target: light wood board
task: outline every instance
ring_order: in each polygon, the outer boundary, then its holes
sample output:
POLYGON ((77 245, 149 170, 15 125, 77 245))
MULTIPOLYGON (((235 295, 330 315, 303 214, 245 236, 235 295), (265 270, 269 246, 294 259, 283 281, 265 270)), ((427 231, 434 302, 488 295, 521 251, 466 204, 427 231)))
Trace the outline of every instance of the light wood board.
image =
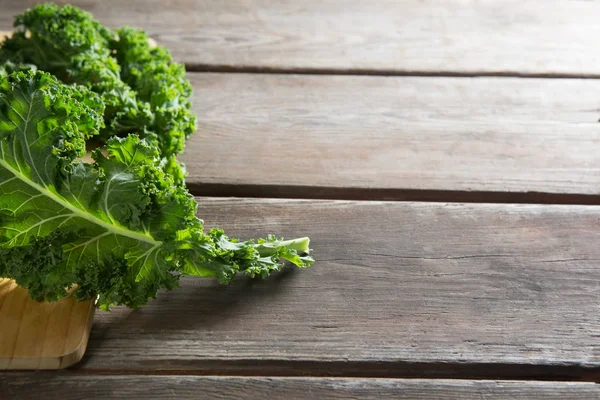
MULTIPOLYGON (((382 0, 375 3, 362 0, 310 0, 300 1, 254 0, 226 1, 214 0, 101 0, 62 0, 56 2, 74 4, 89 11, 104 24, 114 27, 126 24, 145 29, 160 43, 169 47, 177 59, 197 68, 217 68, 287 70, 382 73, 559 75, 580 76, 600 76, 600 54, 597 50, 597 38, 600 34, 597 18, 600 13, 600 3, 593 1, 527 0, 491 0, 475 1, 453 0, 382 0)), ((1 0, 0 29, 10 30, 14 15, 41 0, 1 0)))
POLYGON ((278 378, 215 376, 85 376, 69 374, 15 374, 0 377, 0 391, 11 394, 4 400, 28 398, 33 388, 41 398, 62 400, 115 397, 136 400, 175 398, 180 399, 277 399, 285 400, 300 399, 415 399, 438 400, 525 399, 562 400, 566 398, 575 398, 581 400, 600 398, 600 386, 594 383, 501 381, 438 380, 311 378, 278 378))
POLYGON ((95 309, 93 301, 78 302, 69 297, 57 302, 38 302, 31 299, 27 291, 17 286, 14 281, 6 279, 0 279, 0 370, 13 369, 59 369, 68 367, 80 361, 86 349, 95 309))

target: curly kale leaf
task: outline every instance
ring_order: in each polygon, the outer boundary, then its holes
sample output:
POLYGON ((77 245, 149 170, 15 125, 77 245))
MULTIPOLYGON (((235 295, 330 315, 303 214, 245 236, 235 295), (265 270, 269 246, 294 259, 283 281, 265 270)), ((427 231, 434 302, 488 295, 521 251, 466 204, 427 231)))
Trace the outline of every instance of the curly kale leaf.
POLYGON ((121 74, 123 81, 135 90, 139 99, 149 104, 154 118, 153 125, 148 128, 152 132, 166 132, 159 137, 160 146, 165 154, 179 153, 183 150, 185 139, 195 130, 196 118, 190 111, 191 105, 189 99, 192 92, 192 87, 185 75, 185 67, 181 64, 173 62, 171 55, 166 48, 158 46, 152 46, 146 33, 140 30, 129 27, 124 27, 117 30, 117 39, 111 42, 111 47, 122 69, 121 74))
POLYGON ((92 15, 78 8, 67 5, 61 7, 50 3, 45 3, 29 9, 15 19, 16 32, 1 45, 0 53, 0 76, 32 67, 51 73, 66 83, 76 83, 87 87, 100 95, 105 104, 104 125, 100 130, 97 140, 103 145, 112 136, 125 137, 130 134, 136 134, 158 148, 163 161, 177 177, 184 174, 173 161, 174 157, 183 150, 185 139, 195 130, 196 120, 190 105, 191 87, 185 76, 185 66, 174 62, 168 50, 163 47, 150 45, 146 34, 141 31, 126 27, 113 32, 93 19, 92 15))
POLYGON ((47 72, 14 72, 6 78, 0 78, 0 277, 13 278, 36 299, 55 300, 65 296, 70 289, 78 299, 98 298, 98 306, 107 309, 114 304, 123 304, 134 308, 143 305, 161 289, 174 289, 181 275, 215 277, 227 283, 239 272, 254 276, 265 276, 281 267, 281 260, 288 260, 301 268, 313 263, 311 257, 298 255, 308 251, 308 238, 284 241, 271 236, 257 241, 238 242, 216 229, 205 234, 201 221, 195 216, 197 205, 192 196, 161 167, 161 155, 156 147, 135 135, 111 138, 106 141, 105 154, 98 150, 93 153, 94 163, 88 164, 78 160, 85 154, 85 141, 98 135, 103 126, 104 103, 97 94, 83 86, 63 84, 47 72))

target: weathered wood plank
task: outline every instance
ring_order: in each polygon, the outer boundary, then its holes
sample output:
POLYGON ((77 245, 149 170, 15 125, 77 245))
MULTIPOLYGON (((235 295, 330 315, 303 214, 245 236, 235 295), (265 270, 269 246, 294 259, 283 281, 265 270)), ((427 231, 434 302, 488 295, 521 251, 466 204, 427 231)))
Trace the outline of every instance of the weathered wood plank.
MULTIPOLYGON (((62 0, 57 3, 71 3, 93 12, 98 19, 111 26, 129 24, 145 29, 162 44, 171 48, 176 58, 197 67, 247 67, 296 70, 327 70, 399 73, 530 74, 600 75, 600 59, 596 38, 600 32, 596 17, 600 14, 600 3, 592 1, 525 0, 465 2, 461 0, 427 1, 405 0, 389 0, 372 3, 359 0, 315 0, 305 1, 247 0, 234 2, 213 0, 135 0, 62 0)), ((1 0, 0 30, 10 27, 13 15, 42 0, 1 0)))
POLYGON ((194 87, 194 105, 199 117, 199 130, 190 139, 182 158, 189 172, 188 184, 195 194, 279 197, 341 197, 477 201, 500 201, 599 202, 598 198, 572 197, 566 200, 548 194, 600 195, 600 127, 599 123, 600 81, 567 79, 557 80, 490 78, 456 78, 311 76, 191 73, 190 77, 194 87))
POLYGON ((180 289, 164 294, 140 311, 120 309, 97 314, 86 356, 77 368, 106 373, 166 371, 220 374, 385 376, 389 377, 538 378, 600 379, 600 312, 600 248, 600 208, 579 206, 477 205, 426 203, 200 199, 200 214, 210 226, 220 226, 243 239, 273 232, 288 237, 310 235, 318 264, 304 271, 290 270, 264 282, 239 279, 226 288, 208 279, 184 279, 180 289))
POLYGON ((228 74, 190 74, 196 90, 195 107, 200 117, 200 131, 191 139, 186 153, 182 157, 190 172, 189 187, 197 195, 426 200, 565 203, 599 204, 599 157, 594 150, 598 146, 599 82, 594 80, 484 79, 299 76, 228 74))
POLYGON ((55 399, 59 400, 104 398, 153 399, 175 398, 180 399, 253 399, 261 398, 278 399, 425 399, 463 400, 488 398, 501 399, 525 398, 530 399, 554 399, 561 400, 565 398, 596 399, 600 398, 600 386, 592 383, 500 381, 433 380, 313 378, 277 378, 173 376, 82 376, 52 373, 48 374, 7 374, 0 377, 0 392, 5 400, 30 398, 33 387, 37 396, 49 400, 55 399))

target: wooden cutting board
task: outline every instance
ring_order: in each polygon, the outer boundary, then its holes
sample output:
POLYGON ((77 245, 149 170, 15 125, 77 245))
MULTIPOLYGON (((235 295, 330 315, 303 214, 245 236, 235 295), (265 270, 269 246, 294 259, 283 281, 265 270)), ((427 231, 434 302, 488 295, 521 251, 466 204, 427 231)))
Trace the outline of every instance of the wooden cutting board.
POLYGON ((84 354, 87 344, 95 310, 94 301, 79 302, 70 297, 61 300, 57 302, 45 302, 41 303, 31 299, 27 291, 17 286, 14 281, 6 279, 0 279, 0 370, 13 369, 59 369, 68 367, 80 361, 84 354))

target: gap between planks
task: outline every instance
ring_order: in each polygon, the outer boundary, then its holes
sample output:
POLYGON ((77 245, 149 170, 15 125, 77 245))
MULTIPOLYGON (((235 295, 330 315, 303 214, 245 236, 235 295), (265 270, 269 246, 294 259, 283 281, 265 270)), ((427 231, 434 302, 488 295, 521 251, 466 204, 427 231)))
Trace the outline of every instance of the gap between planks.
POLYGON ((363 188, 347 188, 281 185, 221 184, 196 182, 187 182, 188 189, 194 196, 211 197, 262 198, 293 199, 332 200, 381 201, 434 202, 473 203, 512 204, 546 204, 569 205, 600 205, 600 195, 534 192, 508 192, 474 191, 430 190, 406 189, 363 188))
POLYGON ((510 78, 553 79, 600 79, 600 73, 541 73, 510 71, 477 71, 473 72, 457 71, 437 71, 415 70, 357 69, 331 69, 309 68, 280 68, 264 67, 248 65, 223 65, 188 63, 184 63, 187 72, 208 73, 236 73, 259 74, 290 75, 314 75, 343 76, 369 76, 392 77, 424 77, 441 78, 445 77, 450 78, 483 78, 487 77, 510 78))
POLYGON ((242 359, 244 360, 206 360, 192 368, 160 369, 107 369, 85 368, 85 357, 81 364, 68 372, 76 375, 121 376, 213 376, 262 377, 360 378, 414 379, 483 380, 531 381, 586 382, 600 383, 600 367, 586 367, 579 365, 543 365, 500 363, 411 362, 353 361, 322 362, 316 361, 242 359))

